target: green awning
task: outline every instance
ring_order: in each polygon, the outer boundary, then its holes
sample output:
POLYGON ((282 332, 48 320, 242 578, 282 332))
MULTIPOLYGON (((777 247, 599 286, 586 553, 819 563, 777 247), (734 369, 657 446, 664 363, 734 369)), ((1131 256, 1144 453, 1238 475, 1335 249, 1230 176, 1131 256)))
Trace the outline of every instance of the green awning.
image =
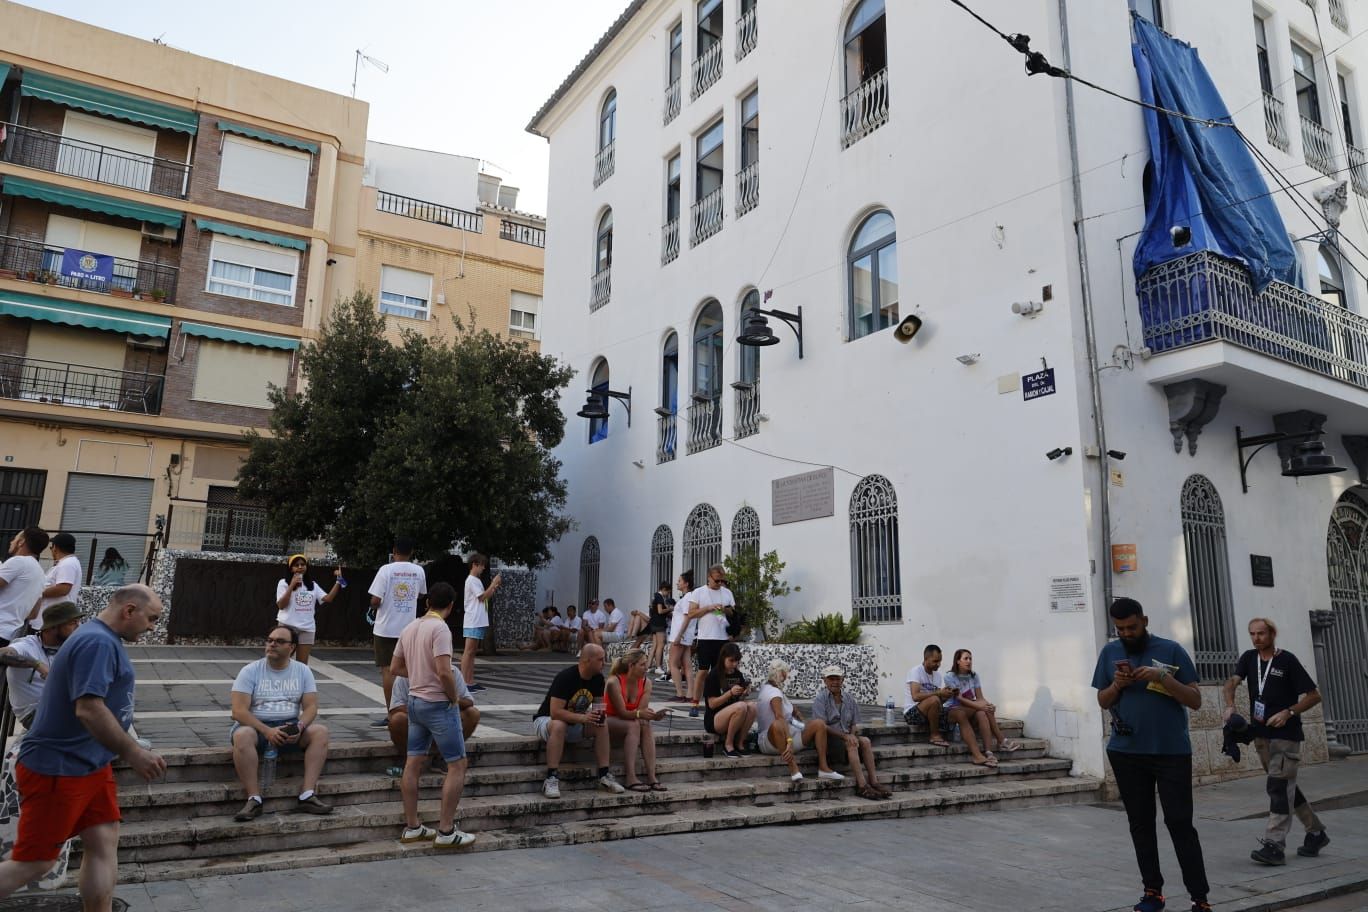
POLYGON ((32 70, 24 70, 20 94, 54 102, 61 105, 140 124, 195 135, 198 129, 198 115, 193 111, 155 101, 73 81, 32 70))
POLYGON ((301 251, 307 250, 307 242, 300 239, 264 231, 252 229, 200 218, 195 218, 195 225, 198 230, 250 240, 301 251))
POLYGON ((168 209, 110 197, 82 190, 61 187, 15 176, 4 176, 3 181, 3 193, 130 219, 163 225, 179 229, 183 221, 183 214, 168 209))
POLYGON ((258 128, 242 125, 226 121, 219 121, 217 125, 221 132, 239 135, 273 144, 308 152, 316 155, 319 151, 320 146, 316 143, 269 132, 258 128))
POLYGON ((150 337, 165 338, 169 336, 171 322, 169 318, 150 315, 103 306, 62 300, 10 291, 0 291, 0 313, 15 317, 150 337))
POLYGON ((196 323, 182 321, 180 325, 181 334, 254 346, 287 350, 296 350, 299 346, 299 339, 196 323))
POLYGON ((7 78, 12 66, 11 64, 1 61, 0 62, 0 85, 1 87, 7 78))

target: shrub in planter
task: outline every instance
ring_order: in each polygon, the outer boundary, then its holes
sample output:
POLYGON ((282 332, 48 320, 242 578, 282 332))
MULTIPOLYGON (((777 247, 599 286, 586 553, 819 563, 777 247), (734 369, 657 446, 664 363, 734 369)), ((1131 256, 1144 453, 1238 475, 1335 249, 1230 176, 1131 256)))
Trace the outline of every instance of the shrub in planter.
POLYGON ((780 577, 787 564, 779 559, 776 550, 760 554, 757 549, 745 548, 724 558, 723 563, 727 573, 728 585, 734 596, 744 626, 754 633, 759 640, 774 640, 780 633, 780 618, 774 606, 775 599, 787 596, 793 592, 801 591, 801 587, 791 586, 780 577))
POLYGON ((785 629, 779 642, 797 644, 837 644, 852 645, 858 643, 862 632, 858 619, 832 613, 819 616, 813 619, 796 622, 785 629))

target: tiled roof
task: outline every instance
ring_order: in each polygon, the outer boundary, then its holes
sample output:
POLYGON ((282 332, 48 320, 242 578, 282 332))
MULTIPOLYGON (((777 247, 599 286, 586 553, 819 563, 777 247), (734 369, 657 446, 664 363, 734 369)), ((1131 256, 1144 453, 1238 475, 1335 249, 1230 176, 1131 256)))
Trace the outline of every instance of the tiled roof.
POLYGON ((587 70, 618 34, 620 34, 633 17, 645 6, 646 0, 632 0, 624 11, 536 113, 525 129, 534 135, 545 136, 538 130, 538 124, 549 111, 564 98, 570 89, 587 70))

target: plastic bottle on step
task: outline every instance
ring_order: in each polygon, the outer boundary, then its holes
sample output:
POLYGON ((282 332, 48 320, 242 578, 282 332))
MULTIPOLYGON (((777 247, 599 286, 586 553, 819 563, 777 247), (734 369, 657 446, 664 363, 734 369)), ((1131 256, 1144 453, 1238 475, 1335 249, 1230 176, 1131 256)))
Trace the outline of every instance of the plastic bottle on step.
POLYGON ((895 724, 895 705, 893 695, 888 695, 885 706, 885 712, 884 725, 891 726, 895 724))
POLYGON ((275 776, 279 752, 275 745, 268 744, 263 754, 261 768, 260 785, 263 790, 272 784, 275 776))

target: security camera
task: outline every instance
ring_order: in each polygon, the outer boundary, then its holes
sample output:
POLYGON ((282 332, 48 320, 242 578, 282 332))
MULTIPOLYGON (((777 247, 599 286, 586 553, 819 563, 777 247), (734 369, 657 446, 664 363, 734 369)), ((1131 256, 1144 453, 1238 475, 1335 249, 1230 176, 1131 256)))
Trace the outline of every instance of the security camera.
POLYGON ((1107 454, 1110 458, 1118 460, 1123 460, 1127 457, 1125 452, 1113 449, 1108 449, 1107 454))
POLYGON ((1170 233, 1172 244, 1174 248, 1181 248, 1187 246, 1191 243, 1192 235, 1190 227, 1179 225, 1170 227, 1170 233))
POLYGON ((1063 456, 1072 455, 1073 451, 1072 447, 1066 447, 1062 448, 1055 448, 1045 454, 1048 460, 1053 461, 1058 459, 1063 456))

